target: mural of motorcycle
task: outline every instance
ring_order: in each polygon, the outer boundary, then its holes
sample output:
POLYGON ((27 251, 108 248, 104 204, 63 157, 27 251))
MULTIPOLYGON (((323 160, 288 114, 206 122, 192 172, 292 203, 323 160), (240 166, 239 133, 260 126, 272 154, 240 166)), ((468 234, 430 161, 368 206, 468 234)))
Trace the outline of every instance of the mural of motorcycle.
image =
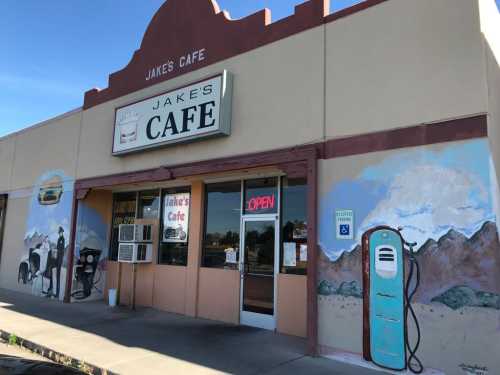
POLYGON ((164 239, 167 240, 178 240, 182 241, 186 240, 187 236, 187 234, 183 229, 181 225, 179 225, 178 228, 168 227, 164 230, 164 239))

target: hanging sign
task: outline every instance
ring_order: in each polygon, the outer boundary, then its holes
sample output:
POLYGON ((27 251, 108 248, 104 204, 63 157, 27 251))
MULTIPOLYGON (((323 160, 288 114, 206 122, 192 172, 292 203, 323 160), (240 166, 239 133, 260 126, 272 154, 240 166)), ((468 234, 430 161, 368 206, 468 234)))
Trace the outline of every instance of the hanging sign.
POLYGON ((178 194, 167 194, 164 199, 163 222, 163 242, 176 243, 187 243, 189 228, 190 193, 180 193, 178 194))
POLYGON ((336 218, 336 238, 339 239, 351 240, 354 239, 354 214, 352 210, 336 210, 335 216, 336 218))
POLYGON ((230 135, 231 126, 231 114, 232 80, 230 73, 226 71, 217 76, 176 90, 117 109, 115 119, 113 149, 113 155, 119 155, 172 144, 191 141, 203 138, 226 135, 230 135))

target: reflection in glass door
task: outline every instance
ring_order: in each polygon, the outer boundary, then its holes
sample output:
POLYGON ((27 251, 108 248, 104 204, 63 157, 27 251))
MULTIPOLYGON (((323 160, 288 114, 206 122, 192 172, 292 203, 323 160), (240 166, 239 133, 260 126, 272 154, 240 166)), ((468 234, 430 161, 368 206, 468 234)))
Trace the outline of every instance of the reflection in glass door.
POLYGON ((275 299, 277 260, 277 223, 276 216, 262 217, 256 218, 247 218, 243 219, 244 234, 242 240, 242 246, 243 254, 240 266, 242 282, 241 303, 241 324, 248 325, 268 329, 275 329, 275 299))

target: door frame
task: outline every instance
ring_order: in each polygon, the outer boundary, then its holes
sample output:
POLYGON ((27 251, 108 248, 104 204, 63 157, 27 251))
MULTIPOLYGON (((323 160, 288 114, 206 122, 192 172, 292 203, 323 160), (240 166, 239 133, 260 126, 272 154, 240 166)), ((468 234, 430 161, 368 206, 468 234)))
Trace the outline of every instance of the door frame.
POLYGON ((273 214, 253 215, 246 215, 241 217, 240 256, 238 266, 240 273, 240 324, 271 330, 276 330, 277 320, 277 281, 279 273, 280 255, 280 232, 279 228, 280 218, 278 213, 273 214), (244 300, 244 271, 245 249, 245 242, 246 222, 260 222, 265 221, 274 223, 275 229, 274 262, 274 267, 273 284, 274 288, 273 293, 273 315, 263 314, 245 311, 243 310, 244 300))

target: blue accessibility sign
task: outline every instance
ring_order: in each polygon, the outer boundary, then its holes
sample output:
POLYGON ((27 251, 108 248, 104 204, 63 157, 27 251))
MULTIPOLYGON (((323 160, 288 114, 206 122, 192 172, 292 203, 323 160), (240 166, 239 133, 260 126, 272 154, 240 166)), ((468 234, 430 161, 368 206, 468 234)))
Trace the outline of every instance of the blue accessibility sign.
POLYGON ((350 235, 350 225, 348 224, 340 224, 340 234, 344 236, 346 236, 350 235))

